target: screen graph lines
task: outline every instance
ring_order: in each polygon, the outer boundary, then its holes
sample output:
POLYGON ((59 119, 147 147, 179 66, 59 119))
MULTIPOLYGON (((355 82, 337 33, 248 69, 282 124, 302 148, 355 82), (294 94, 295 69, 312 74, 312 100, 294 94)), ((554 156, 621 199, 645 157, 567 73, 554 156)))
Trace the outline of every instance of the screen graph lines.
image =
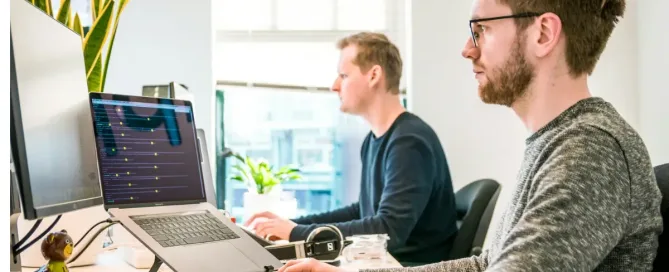
POLYGON ((158 202, 166 202, 200 198, 202 193, 197 146, 195 139, 191 113, 181 107, 162 104, 131 104, 108 103, 101 100, 97 103, 93 102, 92 110, 96 133, 103 191, 106 202, 112 204, 124 204, 158 202))

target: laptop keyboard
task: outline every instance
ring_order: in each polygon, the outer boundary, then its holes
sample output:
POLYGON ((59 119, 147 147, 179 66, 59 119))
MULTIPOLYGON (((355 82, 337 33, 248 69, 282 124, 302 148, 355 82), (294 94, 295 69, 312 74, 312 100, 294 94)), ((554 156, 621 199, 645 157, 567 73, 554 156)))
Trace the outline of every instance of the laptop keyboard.
POLYGON ((162 246, 167 247, 179 246, 226 240, 240 238, 234 232, 208 211, 207 213, 176 215, 154 216, 149 217, 131 218, 137 224, 162 246))

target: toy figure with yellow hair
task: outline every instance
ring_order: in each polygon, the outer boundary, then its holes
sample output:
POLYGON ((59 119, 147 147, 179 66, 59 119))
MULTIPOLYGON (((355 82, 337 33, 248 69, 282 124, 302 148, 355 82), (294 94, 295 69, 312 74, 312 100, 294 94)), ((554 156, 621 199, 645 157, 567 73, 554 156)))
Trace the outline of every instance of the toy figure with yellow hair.
POLYGON ((44 257, 49 262, 35 272, 70 272, 65 262, 72 254, 73 248, 73 242, 71 237, 67 234, 66 230, 62 230, 59 232, 50 233, 43 241, 41 245, 41 250, 44 257))

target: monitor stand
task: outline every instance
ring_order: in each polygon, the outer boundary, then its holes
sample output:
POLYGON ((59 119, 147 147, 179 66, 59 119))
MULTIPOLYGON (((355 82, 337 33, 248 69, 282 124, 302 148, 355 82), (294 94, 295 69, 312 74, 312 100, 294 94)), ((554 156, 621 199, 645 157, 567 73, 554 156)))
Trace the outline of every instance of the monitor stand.
POLYGON ((23 215, 20 213, 15 213, 10 215, 10 272, 21 272, 22 270, 21 262, 20 258, 20 254, 15 256, 12 249, 16 243, 19 239, 18 227, 18 223, 19 217, 23 215))

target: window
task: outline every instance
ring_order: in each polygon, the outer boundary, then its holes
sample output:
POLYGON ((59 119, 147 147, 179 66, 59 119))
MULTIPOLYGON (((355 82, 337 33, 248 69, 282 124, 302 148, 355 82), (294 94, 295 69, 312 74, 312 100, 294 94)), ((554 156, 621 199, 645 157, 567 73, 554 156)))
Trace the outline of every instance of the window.
POLYGON ((336 49, 334 42, 230 42, 217 44, 215 67, 215 78, 224 80, 308 86, 318 86, 329 87, 337 75, 337 65, 339 53, 336 49))
POLYGON ((276 2, 277 6, 276 28, 279 30, 328 30, 333 28, 333 0, 279 0, 276 2))
POLYGON ((237 31, 266 31, 270 30, 291 31, 315 30, 319 31, 334 30, 369 30, 380 31, 389 29, 386 18, 391 6, 395 5, 399 6, 401 1, 395 0, 290 0, 220 0, 213 2, 213 15, 215 28, 220 30, 237 31))
MULTIPOLYGON (((217 106, 219 130, 217 134, 217 148, 223 146, 252 157, 265 159, 274 165, 294 164, 300 167, 305 180, 286 184, 282 188, 293 194, 298 201, 298 216, 332 210, 357 200, 360 178, 360 146, 369 129, 362 119, 341 113, 339 109, 340 101, 336 94, 328 90, 336 77, 339 52, 335 46, 336 40, 345 35, 360 31, 382 31, 401 47, 400 25, 402 0, 243 0, 214 0, 213 12, 216 40, 214 58, 214 76, 218 81, 217 106)), ((235 160, 218 158, 217 163, 223 174, 217 175, 217 188, 224 188, 225 207, 242 222, 243 193, 248 189, 242 184, 229 179, 235 160)))
POLYGON ((212 16, 215 29, 230 30, 267 30, 272 28, 272 0, 220 0, 216 1, 212 1, 212 16))
MULTIPOLYGON (((368 130, 357 117, 349 116, 339 112, 339 100, 335 93, 286 91, 267 88, 254 88, 227 86, 219 86, 224 96, 224 107, 225 140, 226 146, 236 152, 256 158, 262 158, 277 166, 290 165, 299 166, 305 180, 283 184, 283 189, 293 194, 298 199, 298 214, 301 215, 327 211, 342 205, 343 189, 346 185, 345 177, 358 176, 359 172, 352 173, 342 165, 342 158, 352 159, 359 163, 359 155, 352 158, 346 154, 352 149, 357 151, 368 130), (298 114, 301 118, 291 118, 298 114)), ((232 180, 226 180, 226 201, 233 215, 243 222, 242 214, 243 194, 247 189, 244 185, 232 180)), ((229 160, 226 166, 226 173, 234 173, 232 167, 237 161, 229 160)))
POLYGON ((358 0, 338 0, 337 12, 337 29, 342 30, 382 30, 387 29, 386 22, 387 7, 385 3, 394 1, 380 0, 366 0, 362 1, 358 0))

